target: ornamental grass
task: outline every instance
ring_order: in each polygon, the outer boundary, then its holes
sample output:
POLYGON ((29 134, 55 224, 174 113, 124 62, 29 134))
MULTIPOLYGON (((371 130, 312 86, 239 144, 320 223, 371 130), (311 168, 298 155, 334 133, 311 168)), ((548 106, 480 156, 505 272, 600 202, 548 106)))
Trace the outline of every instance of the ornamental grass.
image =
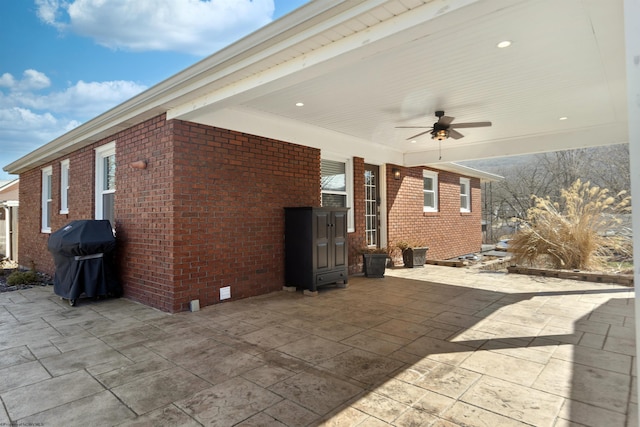
POLYGON ((509 242, 509 249, 513 254, 515 263, 541 266, 549 266, 556 269, 591 270, 603 267, 607 260, 613 255, 626 257, 631 255, 631 238, 620 231, 623 215, 630 212, 630 197, 621 192, 615 196, 609 195, 609 191, 577 180, 567 189, 561 190, 560 202, 554 202, 549 199, 533 195, 534 206, 528 210, 520 229, 509 242))

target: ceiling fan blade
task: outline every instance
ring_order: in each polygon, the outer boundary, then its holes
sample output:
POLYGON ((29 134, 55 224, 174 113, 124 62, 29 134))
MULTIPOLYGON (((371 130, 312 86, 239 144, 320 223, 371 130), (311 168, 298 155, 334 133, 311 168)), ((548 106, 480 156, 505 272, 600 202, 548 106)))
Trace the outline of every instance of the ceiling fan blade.
POLYGON ((455 130, 451 129, 448 130, 449 134, 449 137, 457 140, 464 137, 464 135, 460 133, 455 130))
POLYGON ((451 123, 450 128, 467 128, 484 127, 488 127, 492 126, 492 122, 474 122, 472 123, 462 123, 452 124, 451 123))
POLYGON ((431 130, 427 130, 427 131, 422 132, 412 136, 408 138, 407 139, 407 140, 411 140, 423 135, 433 132, 431 130))
POLYGON ((399 129, 406 128, 414 128, 418 129, 420 128, 427 129, 432 129, 432 127, 430 126, 396 126, 395 128, 399 129))
POLYGON ((439 118, 438 123, 439 124, 446 126, 450 125, 453 120, 456 118, 447 116, 443 116, 439 118))

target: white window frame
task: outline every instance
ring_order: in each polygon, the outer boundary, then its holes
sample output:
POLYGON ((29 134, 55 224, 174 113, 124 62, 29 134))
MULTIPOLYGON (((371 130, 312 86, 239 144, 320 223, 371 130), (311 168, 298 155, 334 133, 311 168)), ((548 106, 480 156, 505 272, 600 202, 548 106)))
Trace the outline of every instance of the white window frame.
POLYGON ((461 177, 460 180, 461 191, 460 192, 460 198, 461 202, 460 211, 466 213, 471 212, 471 198, 470 179, 461 177), (466 191, 463 194, 462 190, 462 186, 464 183, 466 191), (463 199, 466 200, 466 207, 463 201, 463 199))
POLYGON ((61 169, 60 182, 60 214, 69 214, 68 201, 69 177, 70 162, 69 158, 60 162, 61 169))
POLYGON ((331 153, 322 153, 322 160, 327 160, 344 163, 345 165, 345 180, 346 188, 344 192, 325 192, 329 194, 346 194, 346 202, 348 210, 347 215, 347 232, 355 232, 353 205, 353 163, 351 158, 347 158, 330 154, 331 153))
POLYGON ((41 233, 51 233, 51 226, 50 221, 52 213, 52 206, 53 202, 52 195, 52 181, 53 169, 51 165, 42 169, 41 205, 41 233))
POLYGON ((428 206, 424 205, 424 196, 423 199, 423 212, 438 212, 439 207, 438 204, 438 173, 433 171, 423 170, 423 178, 431 178, 433 183, 433 190, 429 191, 424 189, 424 182, 423 185, 423 194, 429 192, 433 193, 434 199, 434 206, 428 206))
MULTIPOLYGON (((104 160, 105 158, 115 154, 115 141, 114 141, 95 149, 95 219, 105 219, 103 216, 103 194, 116 193, 116 189, 110 190, 103 190, 104 186, 104 160)), ((117 157, 116 159, 116 170, 117 168, 117 157)))

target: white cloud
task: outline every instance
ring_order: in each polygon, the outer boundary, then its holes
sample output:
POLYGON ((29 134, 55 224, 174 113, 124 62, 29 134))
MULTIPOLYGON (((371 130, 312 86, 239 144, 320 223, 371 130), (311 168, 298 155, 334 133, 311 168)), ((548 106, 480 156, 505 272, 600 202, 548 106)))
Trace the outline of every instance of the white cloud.
POLYGON ((26 70, 20 80, 8 73, 0 74, 0 168, 74 128, 81 124, 81 120, 87 120, 100 114, 143 91, 146 87, 129 81, 86 82, 80 81, 60 91, 52 90, 44 91, 51 86, 50 79, 43 73, 33 70, 26 70))
POLYGON ((0 86, 8 87, 10 88, 15 86, 15 80, 13 76, 9 73, 4 73, 0 78, 0 86))
POLYGON ((55 138, 79 125, 78 121, 66 118, 57 118, 50 112, 38 113, 28 109, 17 107, 11 108, 0 108, 0 146, 0 168, 55 138))
POLYGON ((208 55, 270 22, 274 11, 274 0, 76 0, 63 1, 53 0, 36 0, 38 17, 44 22, 61 29, 94 39, 98 43, 109 48, 139 51, 152 50, 173 51, 198 55, 208 55))
POLYGON ((51 81, 45 74, 32 69, 28 69, 23 72, 23 77, 21 80, 17 80, 9 73, 4 73, 0 78, 0 86, 8 87, 12 91, 16 92, 42 89, 51 86, 51 81))
POLYGON ((38 111, 48 111, 54 114, 69 114, 82 119, 87 119, 100 114, 145 90, 146 86, 129 81, 85 82, 81 80, 61 91, 51 91, 47 93, 42 93, 41 89, 45 89, 51 85, 49 78, 43 73, 33 70, 26 70, 23 74, 23 79, 17 80, 8 72, 0 76, 0 85, 10 88, 8 94, 0 93, 0 108, 9 109, 14 107, 25 108, 38 111))
POLYGON ((58 26, 57 20, 60 9, 64 6, 57 0, 36 0, 37 12, 38 17, 44 22, 50 25, 58 26))

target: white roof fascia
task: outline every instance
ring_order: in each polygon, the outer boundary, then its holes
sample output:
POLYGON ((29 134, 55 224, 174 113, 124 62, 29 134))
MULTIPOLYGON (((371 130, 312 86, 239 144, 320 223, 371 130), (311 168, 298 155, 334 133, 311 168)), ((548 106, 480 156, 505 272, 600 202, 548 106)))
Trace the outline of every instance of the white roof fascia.
POLYGON ((15 185, 17 185, 19 182, 19 178, 16 178, 16 179, 9 181, 0 186, 0 191, 4 191, 15 185))

